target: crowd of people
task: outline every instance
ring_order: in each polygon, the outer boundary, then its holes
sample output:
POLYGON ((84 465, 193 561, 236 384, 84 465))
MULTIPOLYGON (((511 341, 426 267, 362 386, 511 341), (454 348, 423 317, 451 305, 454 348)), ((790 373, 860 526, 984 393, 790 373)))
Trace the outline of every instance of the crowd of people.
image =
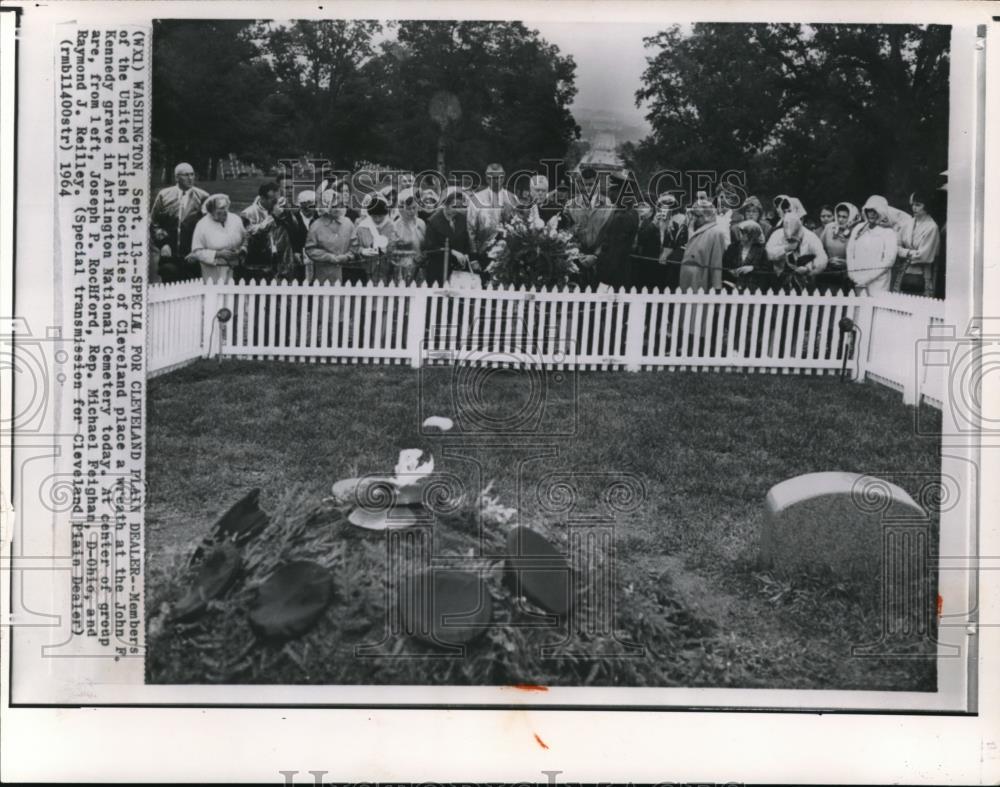
POLYGON ((583 166, 577 178, 553 184, 542 174, 532 176, 521 194, 506 188, 504 167, 493 163, 485 171, 486 187, 480 190, 419 188, 412 173, 403 173, 390 185, 360 196, 347 180, 330 180, 292 194, 291 183, 262 183, 252 204, 236 214, 227 194, 209 194, 196 186, 194 168, 183 162, 174 168, 175 185, 160 190, 151 209, 153 273, 165 282, 199 276, 208 281, 395 282, 487 283, 488 252, 512 216, 571 232, 582 255, 577 285, 599 288, 628 288, 858 292, 873 295, 890 291, 935 296, 942 231, 928 211, 929 194, 910 193, 909 212, 890 206, 884 197, 872 194, 859 209, 849 201, 821 207, 814 220, 797 197, 781 194, 765 202, 722 183, 712 195, 701 191, 689 205, 682 207, 675 193, 645 194, 627 173, 602 172, 583 166))

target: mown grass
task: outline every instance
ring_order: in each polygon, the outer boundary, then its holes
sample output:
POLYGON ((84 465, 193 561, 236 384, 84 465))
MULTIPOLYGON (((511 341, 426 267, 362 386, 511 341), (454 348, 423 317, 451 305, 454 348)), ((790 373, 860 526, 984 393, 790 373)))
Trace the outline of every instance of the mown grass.
MULTIPOLYGON (((877 640, 881 621, 876 599, 847 582, 820 575, 774 576, 755 565, 765 495, 772 485, 800 473, 833 469, 888 476, 917 497, 923 475, 939 472, 938 442, 914 434, 912 410, 901 405, 898 394, 876 386, 843 384, 832 378, 733 374, 588 372, 548 391, 548 413, 576 413, 572 436, 496 440, 516 447, 462 448, 462 456, 443 456, 442 438, 420 435, 420 415, 453 413, 453 399, 469 378, 456 385, 453 369, 245 362, 201 362, 150 382, 148 431, 147 602, 150 621, 148 680, 161 683, 240 682, 298 683, 628 685, 933 690, 936 682, 932 659, 852 658, 850 646, 877 640), (499 625, 458 659, 356 658, 355 646, 380 640, 385 616, 386 579, 384 534, 357 530, 321 502, 335 479, 391 470, 401 448, 424 447, 434 451, 438 469, 454 474, 471 498, 490 479, 501 503, 517 508, 519 519, 566 543, 568 515, 552 513, 553 499, 539 493, 539 483, 554 473, 569 473, 577 495, 573 516, 602 513, 614 522, 615 635, 590 639, 587 649, 608 654, 596 659, 542 657, 539 647, 560 641, 566 628, 541 630, 499 625), (252 486, 262 487, 262 506, 274 514, 271 529, 258 540, 245 581, 192 626, 166 624, 166 612, 185 590, 187 557, 220 513, 252 486), (315 629, 285 647, 256 642, 245 621, 253 585, 283 558, 318 556, 334 576, 335 600, 315 629), (632 480, 645 488, 645 502, 622 513, 601 500, 605 473, 632 480), (641 658, 615 658, 622 641, 646 648, 641 658), (556 453, 520 462, 543 444, 556 453)), ((507 625, 530 613, 499 580, 505 528, 495 524, 480 534, 474 509, 467 506, 434 525, 436 556, 479 554, 497 619, 507 625)), ((477 402, 481 413, 500 415, 523 406, 527 382, 523 372, 493 374, 477 402)), ((909 649, 930 654, 931 645, 916 639, 909 649)))

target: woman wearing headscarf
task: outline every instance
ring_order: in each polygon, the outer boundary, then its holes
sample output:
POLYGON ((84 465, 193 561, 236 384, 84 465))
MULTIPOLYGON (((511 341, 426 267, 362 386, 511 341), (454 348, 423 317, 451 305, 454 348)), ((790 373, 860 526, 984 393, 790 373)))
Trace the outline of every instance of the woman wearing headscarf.
POLYGON ((828 257, 827 270, 817 278, 817 285, 822 289, 841 290, 845 291, 851 287, 847 274, 846 255, 848 242, 852 231, 861 217, 855 204, 842 202, 836 205, 834 210, 835 220, 826 224, 820 238, 821 242, 828 257))
POLYGON ((854 227, 847 246, 847 269, 858 294, 866 293, 872 295, 889 292, 893 267, 896 261, 898 247, 897 234, 891 223, 888 204, 885 198, 879 195, 872 195, 861 208, 864 220, 854 227))
POLYGON ((860 218, 859 211, 854 204, 847 202, 839 202, 835 208, 835 221, 829 223, 825 226, 820 238, 828 257, 828 268, 832 270, 846 269, 846 252, 851 233, 860 218))
POLYGON ((749 196, 744 202, 740 209, 744 220, 756 221, 761 228, 764 240, 770 237, 773 227, 765 218, 762 202, 755 196, 749 196))
POLYGON ((773 272, 780 287, 800 291, 809 287, 815 275, 823 271, 827 264, 827 255, 818 237, 811 231, 804 227, 800 216, 790 211, 784 214, 781 228, 773 232, 766 245, 767 255, 773 266, 773 272))
POLYGON ((366 196, 362 206, 366 213, 356 224, 356 230, 359 254, 366 261, 367 275, 372 283, 381 283, 389 280, 392 275, 391 257, 395 250, 397 239, 396 230, 390 218, 390 206, 382 195, 375 193, 366 196))
POLYGON ((778 216, 779 223, 785 214, 790 213, 796 214, 801 218, 807 215, 804 206, 798 198, 783 194, 779 194, 773 199, 773 204, 778 216))
POLYGON ((240 217, 228 210, 231 204, 229 197, 224 194, 214 194, 203 202, 201 210, 204 215, 195 226, 192 236, 192 249, 187 261, 200 263, 203 280, 211 282, 225 282, 230 280, 230 269, 240 263, 245 252, 246 230, 240 217))
POLYGON ((758 221, 746 219, 734 227, 737 240, 729 246, 723 257, 723 279, 739 289, 771 289, 772 281, 772 267, 766 253, 764 234, 758 221))
MULTIPOLYGON (((781 227, 773 232, 766 245, 766 252, 772 267, 776 289, 798 293, 812 290, 815 276, 826 268, 827 256, 818 237, 803 225, 801 216, 791 211, 786 211, 782 219, 781 227)), ((780 330, 776 329, 779 321, 776 314, 772 316, 768 353, 773 357, 782 357, 783 349, 791 346, 789 337, 804 337, 808 335, 810 316, 806 308, 798 305, 780 312, 780 330)), ((809 348, 803 345, 803 352, 809 353, 809 348)))
POLYGON ((915 192, 910 195, 910 205, 913 212, 912 221, 898 233, 899 245, 897 255, 902 270, 893 289, 894 291, 933 297, 935 286, 935 264, 940 243, 940 232, 938 226, 926 209, 926 201, 920 192, 915 192))

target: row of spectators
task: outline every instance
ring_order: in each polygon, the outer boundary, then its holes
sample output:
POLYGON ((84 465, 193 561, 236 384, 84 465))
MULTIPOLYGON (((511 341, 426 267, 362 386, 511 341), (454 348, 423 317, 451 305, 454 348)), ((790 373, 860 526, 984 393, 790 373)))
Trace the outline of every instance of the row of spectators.
POLYGON ((722 185, 711 199, 704 192, 685 210, 674 194, 643 195, 626 173, 603 173, 584 168, 577 183, 561 182, 553 189, 544 175, 531 177, 527 191, 517 195, 506 189, 504 167, 494 163, 485 172, 487 186, 479 191, 418 189, 411 174, 403 173, 396 183, 358 198, 346 181, 328 182, 292 195, 289 184, 264 183, 253 203, 236 215, 228 195, 211 195, 194 185, 194 169, 184 162, 175 168, 175 185, 159 191, 152 208, 151 231, 157 272, 163 281, 199 276, 211 281, 425 281, 442 284, 457 271, 484 277, 487 249, 513 214, 572 232, 583 255, 578 284, 591 286, 719 289, 850 290, 872 294, 889 291, 934 295, 941 235, 921 193, 910 194, 909 213, 892 207, 882 196, 871 195, 859 209, 849 201, 822 207, 813 222, 797 197, 779 194, 766 206, 755 196, 743 196, 722 185))

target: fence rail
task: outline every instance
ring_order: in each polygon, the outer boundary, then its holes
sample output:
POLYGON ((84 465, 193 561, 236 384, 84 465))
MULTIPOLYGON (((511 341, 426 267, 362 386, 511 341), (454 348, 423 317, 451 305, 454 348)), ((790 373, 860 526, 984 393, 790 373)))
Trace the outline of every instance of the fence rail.
POLYGON ((846 362, 856 379, 873 379, 900 390, 910 405, 925 400, 939 407, 943 398, 942 377, 920 366, 916 348, 930 327, 942 323, 943 302, 914 296, 792 295, 778 293, 650 292, 605 292, 490 288, 473 290, 410 285, 296 284, 219 284, 188 282, 149 286, 148 370, 151 376, 207 355, 316 362, 439 364, 450 363, 622 370, 687 369, 813 374, 836 373, 846 362), (859 328, 855 350, 838 325, 846 316, 859 328), (232 317, 223 325, 215 317, 225 307, 232 317))

